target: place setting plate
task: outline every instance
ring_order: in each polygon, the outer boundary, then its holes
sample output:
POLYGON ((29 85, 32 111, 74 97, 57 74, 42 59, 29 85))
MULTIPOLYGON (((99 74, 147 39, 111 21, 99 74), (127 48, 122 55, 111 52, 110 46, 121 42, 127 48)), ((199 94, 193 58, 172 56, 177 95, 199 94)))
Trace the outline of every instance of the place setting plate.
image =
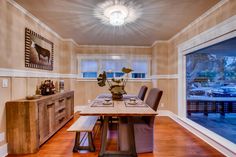
POLYGON ((110 99, 106 98, 103 100, 99 100, 93 101, 91 107, 114 107, 114 102, 110 99))
POLYGON ((147 107, 147 105, 142 101, 138 99, 134 98, 130 98, 129 100, 125 101, 124 102, 126 107, 147 107))

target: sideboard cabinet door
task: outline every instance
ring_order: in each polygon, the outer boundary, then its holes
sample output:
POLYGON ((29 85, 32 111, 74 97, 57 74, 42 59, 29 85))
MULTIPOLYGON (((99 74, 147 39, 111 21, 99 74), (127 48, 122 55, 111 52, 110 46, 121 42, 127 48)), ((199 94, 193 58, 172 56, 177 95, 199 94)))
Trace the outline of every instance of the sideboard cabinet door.
POLYGON ((72 95, 68 96, 67 95, 66 102, 67 114, 67 118, 70 118, 74 113, 74 96, 72 95))
POLYGON ((48 102, 46 103, 40 103, 38 104, 39 110, 39 131, 40 141, 39 139, 40 145, 46 141, 50 135, 54 130, 55 126, 55 103, 53 102, 48 102))

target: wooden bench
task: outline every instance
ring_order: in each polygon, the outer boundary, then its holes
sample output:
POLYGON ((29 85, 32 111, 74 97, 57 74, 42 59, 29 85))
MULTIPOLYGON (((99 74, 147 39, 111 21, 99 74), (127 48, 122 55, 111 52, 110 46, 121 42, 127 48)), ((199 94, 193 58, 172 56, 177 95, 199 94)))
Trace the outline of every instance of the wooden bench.
POLYGON ((73 123, 67 130, 67 131, 72 132, 76 132, 75 144, 73 150, 73 152, 78 152, 78 150, 88 150, 92 152, 96 151, 95 150, 95 146, 94 146, 92 134, 93 130, 98 118, 98 116, 80 116, 77 121, 73 123), (83 132, 87 133, 88 141, 88 146, 81 146, 82 140, 83 142, 84 136, 80 141, 80 133, 83 132))

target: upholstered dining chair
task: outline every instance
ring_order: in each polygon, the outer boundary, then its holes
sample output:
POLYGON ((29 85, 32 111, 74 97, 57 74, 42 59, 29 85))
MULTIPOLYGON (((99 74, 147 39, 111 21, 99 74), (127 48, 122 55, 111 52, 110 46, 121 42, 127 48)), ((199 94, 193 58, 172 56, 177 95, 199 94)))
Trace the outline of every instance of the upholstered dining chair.
POLYGON ((138 94, 138 98, 143 101, 145 97, 146 93, 148 89, 148 87, 146 86, 142 86, 140 89, 139 93, 138 94))
MULTIPOLYGON (((154 124, 155 116, 145 116, 141 117, 134 117, 134 128, 135 144, 137 153, 140 153, 153 152, 154 138, 154 124)), ((127 119, 125 118, 120 118, 119 123, 119 132, 118 136, 119 148, 122 151, 128 151, 129 149, 129 143, 128 138, 129 140, 127 119)), ((163 92, 157 88, 152 88, 149 93, 145 102, 148 105, 154 110, 156 111, 158 107, 158 105, 161 99, 163 92)))

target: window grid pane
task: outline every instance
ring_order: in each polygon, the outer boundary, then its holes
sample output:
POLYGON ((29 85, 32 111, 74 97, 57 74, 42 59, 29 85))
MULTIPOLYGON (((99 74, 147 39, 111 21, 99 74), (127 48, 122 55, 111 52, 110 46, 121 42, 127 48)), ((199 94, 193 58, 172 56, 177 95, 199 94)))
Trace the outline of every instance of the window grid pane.
POLYGON ((89 59, 91 60, 85 59, 87 60, 82 60, 81 63, 81 72, 94 72, 98 71, 98 62, 95 60, 93 60, 89 59))
POLYGON ((132 66, 132 70, 133 69, 135 73, 147 73, 148 69, 148 61, 146 60, 133 60, 132 66))
POLYGON ((114 73, 112 72, 108 72, 106 74, 108 79, 109 78, 113 78, 114 77, 114 73))
POLYGON ((123 72, 115 72, 115 77, 121 77, 125 74, 123 72))
POLYGON ((96 78, 97 76, 97 72, 83 72, 82 75, 83 73, 83 78, 96 78))
POLYGON ((146 74, 144 73, 132 73, 132 78, 145 78, 146 74))

